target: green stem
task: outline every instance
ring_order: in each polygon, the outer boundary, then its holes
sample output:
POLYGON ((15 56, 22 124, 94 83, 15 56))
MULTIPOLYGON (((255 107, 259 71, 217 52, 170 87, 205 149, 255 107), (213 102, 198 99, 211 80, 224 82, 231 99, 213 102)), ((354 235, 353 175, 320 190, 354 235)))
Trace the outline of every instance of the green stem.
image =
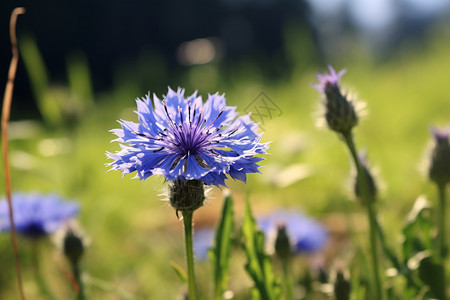
POLYGON ((394 267, 398 270, 400 270, 401 266, 399 261, 397 257, 387 244, 381 227, 377 219, 375 219, 378 236, 380 241, 381 247, 382 248, 384 253, 391 262, 394 267))
MULTIPOLYGON (((391 262, 391 263, 394 267, 396 269, 400 272, 402 271, 402 266, 400 263, 398 258, 392 249, 390 249, 386 242, 382 229, 376 218, 377 231, 381 246, 385 255, 391 262)), ((410 271, 403 273, 403 275, 406 279, 408 283, 409 286, 413 286, 419 289, 421 288, 418 285, 414 280, 410 271)))
POLYGON ((81 271, 78 265, 79 264, 73 263, 72 266, 72 270, 74 278, 75 281, 78 286, 77 296, 76 299, 78 300, 82 300, 86 299, 85 296, 84 290, 84 286, 81 277, 81 271))
POLYGON ((283 271, 285 286, 285 299, 288 300, 294 300, 293 287, 293 282, 290 270, 290 259, 288 258, 283 258, 281 259, 282 263, 283 271))
POLYGON ((445 266, 445 261, 447 254, 446 231, 446 184, 438 184, 439 198, 439 205, 438 226, 439 230, 438 237, 438 248, 439 253, 438 255, 439 259, 443 266, 445 266))
MULTIPOLYGON (((446 234, 446 184, 438 184, 439 202, 439 211, 438 224, 439 230, 437 239, 438 245, 437 249, 439 253, 438 254, 439 261, 442 267, 442 277, 443 275, 442 282, 445 283, 446 281, 446 260, 448 252, 447 244, 446 239, 447 235, 446 234)), ((445 295, 445 288, 444 293, 445 295)))
POLYGON ((383 295, 379 268, 377 251, 378 247, 376 214, 375 209, 373 205, 374 204, 373 197, 370 195, 367 181, 361 165, 359 160, 355 144, 351 132, 347 132, 349 133, 343 134, 343 136, 353 158, 357 171, 357 178, 361 193, 360 192, 363 202, 367 209, 367 214, 369 222, 369 236, 372 266, 375 284, 375 295, 374 299, 381 300, 383 299, 383 295))
POLYGON ((185 237, 186 255, 188 271, 188 286, 189 300, 196 300, 197 298, 195 279, 194 265, 193 244, 193 231, 192 227, 193 219, 193 211, 182 211, 183 218, 184 224, 185 237))

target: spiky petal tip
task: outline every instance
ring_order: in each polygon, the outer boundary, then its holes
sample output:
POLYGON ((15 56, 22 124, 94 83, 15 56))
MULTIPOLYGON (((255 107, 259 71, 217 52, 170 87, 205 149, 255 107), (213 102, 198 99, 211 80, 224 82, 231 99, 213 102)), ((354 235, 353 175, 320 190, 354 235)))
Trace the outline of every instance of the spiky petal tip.
POLYGON ((226 106, 225 97, 218 94, 208 95, 207 100, 203 103, 202 98, 197 96, 197 92, 185 98, 183 89, 179 88, 176 92, 169 88, 167 95, 161 100, 153 94, 153 100, 149 95, 137 100, 137 112, 139 123, 121 120, 121 129, 115 129, 111 131, 119 138, 113 140, 121 143, 121 150, 115 153, 107 152, 108 157, 114 160, 109 165, 113 169, 122 171, 124 175, 135 172, 137 177, 142 180, 152 175, 162 175, 169 181, 180 180, 184 181, 195 180, 200 180, 209 185, 225 185, 226 175, 245 182, 247 173, 259 172, 257 163, 263 159, 257 154, 266 154, 268 143, 260 143, 261 134, 257 134, 257 124, 251 121, 249 115, 239 116, 235 111, 235 107, 226 106))

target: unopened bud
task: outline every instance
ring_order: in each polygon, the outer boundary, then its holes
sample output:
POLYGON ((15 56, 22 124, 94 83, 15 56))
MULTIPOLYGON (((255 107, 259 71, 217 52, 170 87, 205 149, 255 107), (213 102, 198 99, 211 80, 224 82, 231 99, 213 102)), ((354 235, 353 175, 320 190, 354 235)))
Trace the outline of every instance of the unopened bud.
POLYGON ((436 128, 432 128, 432 133, 435 143, 431 156, 431 160, 429 170, 429 178, 434 182, 440 185, 445 185, 450 182, 450 151, 449 132, 445 130, 440 130, 436 128))
POLYGON ((347 99, 347 96, 342 94, 339 84, 339 79, 345 72, 345 70, 341 70, 338 74, 330 65, 329 68, 330 74, 318 74, 317 76, 319 84, 312 85, 323 94, 325 99, 324 103, 325 107, 325 118, 330 129, 343 134, 349 133, 353 127, 357 125, 358 121, 358 117, 353 102, 347 99))
POLYGON ((282 259, 286 259, 290 257, 292 255, 292 251, 290 241, 286 230, 286 226, 282 225, 278 227, 276 240, 275 243, 275 251, 276 255, 282 259))
MULTIPOLYGON (((363 152, 358 155, 359 162, 361 167, 362 175, 364 178, 366 182, 366 186, 368 190, 368 196, 370 196, 371 201, 374 201, 376 197, 377 191, 377 189, 375 181, 369 169, 366 157, 366 154, 363 152)), ((354 191, 356 196, 360 199, 362 198, 361 196, 361 192, 360 188, 359 179, 360 174, 357 174, 355 179, 354 182, 354 191)))
POLYGON ((78 264, 78 263, 82 256, 84 252, 84 246, 82 237, 80 236, 71 229, 69 228, 65 234, 63 242, 63 250, 64 254, 70 262, 74 265, 78 264))
POLYGON ((170 203, 177 211, 193 211, 197 209, 202 206, 205 199, 205 194, 204 185, 203 181, 199 180, 189 180, 185 181, 181 180, 175 180, 170 182, 169 187, 169 197, 170 203))
POLYGON ((338 271, 336 275, 336 280, 334 286, 334 292, 336 299, 337 300, 348 300, 350 299, 351 289, 351 284, 345 277, 342 271, 338 271))

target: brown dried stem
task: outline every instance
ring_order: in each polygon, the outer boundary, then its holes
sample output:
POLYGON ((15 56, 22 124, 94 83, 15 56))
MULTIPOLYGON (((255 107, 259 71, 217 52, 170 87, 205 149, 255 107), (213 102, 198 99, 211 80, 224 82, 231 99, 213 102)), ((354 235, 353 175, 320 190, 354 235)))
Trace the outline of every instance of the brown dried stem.
POLYGON ((25 300, 25 297, 22 284, 21 272, 19 259, 17 237, 14 222, 11 191, 11 181, 8 150, 9 146, 8 133, 8 125, 10 117, 10 113, 13 91, 14 83, 17 67, 19 56, 17 45, 16 32, 16 24, 18 15, 26 13, 24 7, 18 7, 13 10, 10 20, 10 32, 12 56, 3 100, 3 104, 1 124, 2 138, 2 144, 4 168, 5 186, 9 210, 9 215, 11 231, 11 236, 14 253, 15 264, 16 268, 17 278, 21 299, 25 300))

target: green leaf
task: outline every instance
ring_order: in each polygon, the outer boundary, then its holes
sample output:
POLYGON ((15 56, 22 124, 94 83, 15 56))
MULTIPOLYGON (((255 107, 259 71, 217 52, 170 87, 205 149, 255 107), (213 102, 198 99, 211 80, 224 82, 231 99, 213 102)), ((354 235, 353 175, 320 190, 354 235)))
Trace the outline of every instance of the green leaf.
POLYGON ((187 274, 185 270, 180 266, 174 262, 172 261, 171 260, 170 265, 175 272, 184 284, 187 284, 188 282, 187 274))
POLYGON ((264 253, 264 236, 263 232, 259 231, 256 223, 252 215, 250 204, 247 197, 244 218, 244 223, 242 229, 243 241, 243 245, 248 261, 245 267, 247 272, 253 281, 255 286, 252 292, 252 299, 270 300, 275 299, 279 299, 281 295, 281 288, 278 280, 274 275, 270 258, 264 253), (257 292, 258 298, 255 294, 255 289, 257 292))
MULTIPOLYGON (((441 296, 445 294, 445 286, 443 280, 443 270, 442 266, 434 262, 432 256, 436 250, 433 243, 433 236, 429 233, 433 232, 434 224, 430 215, 431 206, 425 197, 420 196, 415 202, 410 212, 407 217, 407 221, 403 229, 404 240, 403 245, 404 264, 405 268, 402 270, 404 274, 417 270, 419 279, 427 285, 432 296, 442 300, 446 298, 441 296)), ((417 278, 408 278, 408 288, 412 289, 416 294, 421 293, 423 286, 417 278)))
POLYGON ((364 300, 366 297, 366 290, 365 286, 360 283, 360 279, 359 272, 354 273, 356 274, 352 274, 351 281, 351 295, 350 299, 353 300, 364 300))
POLYGON ((429 217, 430 205, 428 201, 421 195, 415 202, 407 217, 407 221, 403 229, 403 234, 405 239, 403 245, 403 253, 405 261, 406 261, 412 257, 417 253, 429 249, 429 250, 433 249, 433 241, 430 232, 432 232, 433 224, 429 217))
POLYGON ((56 98, 49 85, 49 77, 45 62, 35 40, 29 36, 25 36, 20 41, 19 45, 20 45, 19 49, 26 69, 29 77, 31 86, 34 96, 37 101, 37 106, 45 122, 52 125, 61 125, 64 120, 60 105, 58 103, 56 98))
POLYGON ((74 109, 77 110, 77 113, 84 113, 88 109, 93 107, 94 103, 94 96, 91 77, 90 75, 89 64, 85 55, 81 52, 73 52, 68 56, 67 61, 67 75, 69 82, 70 92, 73 97, 73 101, 74 109))
POLYGON ((419 270, 419 277, 423 282, 429 286, 431 295, 433 298, 440 299, 446 299, 446 291, 444 279, 444 269, 441 264, 437 264, 433 262, 431 257, 428 256, 420 261, 419 270))
POLYGON ((208 253, 213 267, 214 277, 214 299, 222 299, 222 295, 227 288, 229 277, 229 267, 232 239, 232 235, 234 224, 233 217, 234 219, 233 210, 233 202, 231 197, 227 196, 225 199, 219 224, 216 231, 214 246, 208 253))

